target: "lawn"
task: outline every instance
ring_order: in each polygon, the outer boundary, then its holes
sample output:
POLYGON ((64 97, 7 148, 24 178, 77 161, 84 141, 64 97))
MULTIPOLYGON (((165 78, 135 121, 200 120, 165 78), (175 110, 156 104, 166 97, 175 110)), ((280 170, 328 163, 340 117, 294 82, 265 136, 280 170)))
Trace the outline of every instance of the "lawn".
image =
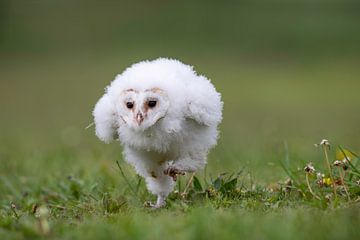
POLYGON ((360 187, 356 182, 359 178, 356 153, 360 153, 359 127, 360 117, 359 76, 360 70, 354 60, 345 59, 326 61, 262 61, 223 57, 213 58, 203 55, 197 57, 177 54, 183 61, 195 65, 195 69, 209 77, 222 94, 225 105, 219 145, 210 153, 209 162, 205 170, 198 173, 185 194, 181 195, 190 176, 181 177, 175 191, 170 197, 167 208, 155 210, 144 207, 144 201, 155 199, 146 190, 144 182, 136 176, 132 168, 123 161, 119 143, 106 145, 96 139, 93 128, 84 129, 92 121, 91 112, 94 104, 101 95, 105 86, 120 72, 131 63, 142 58, 155 58, 155 54, 142 55, 133 52, 130 57, 86 56, 69 59, 65 57, 53 58, 9 59, 1 64, 0 101, 1 112, 0 127, 0 239, 161 239, 229 239, 233 238, 256 239, 356 239, 359 235, 360 214, 359 205, 360 187), (338 170, 346 175, 343 183, 338 184, 335 197, 331 184, 327 184, 329 176, 325 162, 324 146, 315 147, 324 137, 330 141, 331 149, 327 150, 331 164, 342 156, 341 148, 351 160, 347 170, 332 166, 334 180, 341 180, 338 170), (304 168, 311 161, 316 170, 326 174, 320 185, 315 173, 305 172, 304 168), (311 191, 305 181, 308 174, 311 191))
POLYGON ((198 1, 127 1, 41 1, 1 0, 0 5, 0 239, 358 239, 360 235, 360 166, 359 162, 360 146, 360 80, 360 57, 359 3, 355 0, 286 1, 282 0, 198 1), (158 57, 172 57, 194 66, 196 71, 210 78, 222 96, 224 109, 218 145, 210 152, 206 168, 194 176, 188 175, 179 178, 174 192, 169 197, 166 208, 155 210, 145 207, 143 203, 156 198, 147 192, 144 182, 123 159, 119 143, 105 144, 96 138, 93 128, 86 128, 92 121, 92 109, 110 81, 132 63, 158 57))

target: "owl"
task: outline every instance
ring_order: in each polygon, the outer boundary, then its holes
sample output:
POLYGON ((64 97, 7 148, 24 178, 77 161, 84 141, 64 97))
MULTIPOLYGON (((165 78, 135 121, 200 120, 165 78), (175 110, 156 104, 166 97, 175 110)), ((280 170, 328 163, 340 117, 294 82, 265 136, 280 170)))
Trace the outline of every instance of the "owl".
POLYGON ((96 136, 107 144, 114 140, 119 140, 123 148, 124 159, 133 166, 136 172, 145 179, 147 188, 152 194, 157 195, 157 201, 150 205, 155 208, 166 206, 166 198, 173 189, 178 175, 182 175, 202 169, 207 163, 207 156, 210 149, 216 145, 218 137, 218 126, 222 119, 223 104, 220 93, 218 93, 211 82, 204 76, 197 74, 192 67, 174 59, 161 58, 151 61, 144 61, 134 64, 118 75, 105 90, 105 94, 99 99, 93 111, 96 136))

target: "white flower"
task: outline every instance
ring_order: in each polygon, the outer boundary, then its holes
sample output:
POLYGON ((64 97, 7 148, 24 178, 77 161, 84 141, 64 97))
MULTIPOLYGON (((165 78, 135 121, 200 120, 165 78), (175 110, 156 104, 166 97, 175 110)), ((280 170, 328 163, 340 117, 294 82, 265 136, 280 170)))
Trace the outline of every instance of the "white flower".
POLYGON ((304 171, 308 173, 314 173, 315 171, 315 169, 311 162, 309 163, 304 167, 304 171))
POLYGON ((345 164, 347 164, 350 160, 350 158, 345 158, 341 161, 345 164))
POLYGON ((324 140, 320 140, 322 141, 318 144, 313 144, 317 147, 320 146, 326 146, 330 148, 330 144, 328 140, 326 139, 322 139, 324 140))
POLYGON ((325 174, 319 172, 315 175, 317 175, 317 179, 320 180, 321 179, 322 180, 325 176, 325 174))
POLYGON ((337 161, 334 161, 333 165, 336 166, 341 166, 346 163, 343 161, 335 160, 337 161))

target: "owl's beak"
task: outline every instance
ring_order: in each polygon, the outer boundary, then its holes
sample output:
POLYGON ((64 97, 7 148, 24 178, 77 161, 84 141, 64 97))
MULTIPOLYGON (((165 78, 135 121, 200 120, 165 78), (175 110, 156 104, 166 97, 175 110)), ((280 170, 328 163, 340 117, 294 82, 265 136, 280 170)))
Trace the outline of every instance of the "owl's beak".
POLYGON ((138 112, 136 116, 136 121, 138 124, 140 126, 144 119, 143 114, 140 112, 138 112))

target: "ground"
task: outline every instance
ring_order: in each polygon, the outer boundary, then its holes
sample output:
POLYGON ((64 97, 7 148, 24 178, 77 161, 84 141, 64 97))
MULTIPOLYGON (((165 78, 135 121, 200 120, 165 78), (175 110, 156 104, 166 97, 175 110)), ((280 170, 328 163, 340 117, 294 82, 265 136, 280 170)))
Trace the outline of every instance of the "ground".
MULTIPOLYGON (((359 127, 360 115, 359 80, 360 70, 353 60, 345 59, 326 61, 287 61, 282 60, 270 61, 248 60, 224 57, 212 58, 205 56, 181 60, 196 65, 196 70, 207 75, 223 95, 225 109, 219 144, 210 154, 208 168, 197 174, 185 197, 181 195, 190 176, 181 177, 174 193, 170 197, 167 208, 156 211, 143 206, 144 202, 155 198, 146 191, 144 183, 123 160, 119 143, 106 145, 96 139, 93 128, 84 129, 91 121, 91 110, 107 84, 130 63, 139 59, 114 58, 86 56, 70 60, 66 57, 47 60, 39 59, 8 60, 1 64, 0 101, 2 112, 1 116, 0 155, 0 239, 118 239, 122 237, 134 239, 197 239, 214 238, 229 239, 234 238, 255 239, 356 239, 359 235, 360 212, 357 168, 349 168, 355 177, 346 181, 350 196, 350 201, 340 185, 336 201, 330 186, 319 187, 314 176, 310 175, 311 187, 320 200, 313 196, 306 185, 304 167, 311 161, 317 170, 327 174, 322 146, 316 148, 314 144, 325 138, 330 140, 329 159, 334 162, 339 145, 356 153, 360 153, 359 127)), ((356 164, 356 157, 352 156, 352 162, 356 164)))

